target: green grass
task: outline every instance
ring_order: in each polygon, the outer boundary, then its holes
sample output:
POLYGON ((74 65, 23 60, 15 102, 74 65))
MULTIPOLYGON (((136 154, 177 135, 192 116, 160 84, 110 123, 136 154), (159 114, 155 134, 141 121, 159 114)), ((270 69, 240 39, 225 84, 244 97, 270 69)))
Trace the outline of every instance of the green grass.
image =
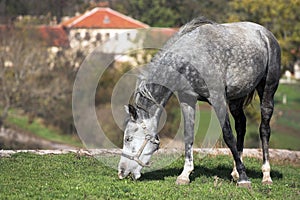
POLYGON ((275 95, 275 106, 279 108, 280 109, 285 109, 293 111, 294 110, 300 111, 300 92, 299 94, 300 89, 300 85, 299 83, 297 84, 280 84, 277 91, 275 95), (284 95, 286 95, 287 99, 287 103, 285 104, 282 103, 282 100, 284 95))
POLYGON ((22 153, 13 155, 11 158, 0 158, 0 199, 299 199, 300 190, 299 186, 300 174, 300 168, 288 165, 272 165, 272 176, 274 182, 272 186, 266 186, 261 184, 261 162, 255 159, 245 158, 248 174, 252 181, 252 189, 238 188, 231 180, 229 176, 232 169, 232 158, 227 156, 220 156, 216 157, 208 156, 202 158, 195 154, 195 169, 191 176, 192 184, 185 186, 179 186, 175 184, 176 178, 181 171, 183 166, 183 157, 176 161, 169 166, 157 171, 154 171, 143 174, 141 180, 137 181, 133 181, 130 179, 118 180, 116 170, 107 167, 100 161, 92 157, 78 156, 74 154, 58 155, 46 155, 42 156, 22 153))
POLYGON ((59 131, 53 128, 44 126, 42 123, 35 119, 32 123, 28 123, 28 117, 17 114, 15 112, 11 112, 7 120, 7 124, 17 127, 20 129, 33 134, 41 138, 51 141, 67 144, 72 145, 70 146, 82 147, 82 144, 77 137, 73 137, 70 135, 59 133, 59 131))
POLYGON ((300 139, 299 137, 295 137, 290 135, 281 133, 282 132, 277 132, 275 129, 272 133, 270 141, 270 144, 271 148, 274 148, 274 146, 278 148, 292 150, 300 150, 300 139))

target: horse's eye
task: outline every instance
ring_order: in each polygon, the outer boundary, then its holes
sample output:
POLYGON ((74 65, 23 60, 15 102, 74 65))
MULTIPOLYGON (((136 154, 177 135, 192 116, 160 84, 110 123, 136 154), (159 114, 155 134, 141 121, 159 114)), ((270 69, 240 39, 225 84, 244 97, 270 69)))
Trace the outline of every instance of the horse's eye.
POLYGON ((125 138, 125 142, 131 142, 133 140, 132 136, 126 136, 125 138))

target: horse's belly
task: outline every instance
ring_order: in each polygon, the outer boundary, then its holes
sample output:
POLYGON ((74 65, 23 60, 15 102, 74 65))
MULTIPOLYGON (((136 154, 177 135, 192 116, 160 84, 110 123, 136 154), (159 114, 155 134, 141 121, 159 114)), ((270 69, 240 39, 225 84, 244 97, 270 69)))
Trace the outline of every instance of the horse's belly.
POLYGON ((227 72, 226 83, 226 89, 227 99, 234 99, 243 97, 247 95, 255 89, 259 82, 261 80, 265 73, 265 67, 261 66, 257 66, 259 67, 244 68, 244 70, 236 70, 228 68, 231 70, 227 72))
POLYGON ((230 99, 239 98, 245 96, 255 89, 255 88, 266 72, 268 54, 263 42, 249 40, 247 43, 249 48, 244 47, 242 48, 236 46, 231 49, 231 55, 224 61, 226 70, 225 72, 226 76, 226 88, 227 98, 230 99))

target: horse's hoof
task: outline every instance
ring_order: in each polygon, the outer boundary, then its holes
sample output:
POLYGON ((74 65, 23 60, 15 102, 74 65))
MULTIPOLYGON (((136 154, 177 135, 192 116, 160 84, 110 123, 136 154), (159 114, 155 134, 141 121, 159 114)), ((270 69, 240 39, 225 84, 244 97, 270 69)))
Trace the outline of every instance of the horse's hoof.
POLYGON ((262 184, 265 185, 272 185, 273 183, 273 181, 271 180, 266 180, 262 181, 262 184))
POLYGON ((237 182, 237 186, 240 187, 251 189, 251 181, 245 180, 247 181, 239 181, 237 182))
POLYGON ((190 181, 189 179, 186 179, 178 177, 176 181, 176 184, 179 185, 187 185, 191 182, 190 181))

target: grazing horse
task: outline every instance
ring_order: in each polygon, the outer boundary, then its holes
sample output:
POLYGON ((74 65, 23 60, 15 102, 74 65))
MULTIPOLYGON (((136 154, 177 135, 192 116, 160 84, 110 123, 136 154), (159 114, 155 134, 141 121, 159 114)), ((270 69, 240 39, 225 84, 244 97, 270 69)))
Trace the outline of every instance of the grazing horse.
POLYGON ((281 53, 279 45, 272 33, 265 28, 255 23, 245 22, 218 24, 201 17, 193 20, 182 27, 176 35, 171 38, 147 66, 147 70, 142 71, 137 82, 134 98, 134 103, 125 107, 129 117, 125 124, 123 149, 118 168, 118 175, 121 180, 130 174, 137 180, 141 175, 141 169, 148 165, 151 155, 159 148, 158 123, 163 109, 171 95, 175 92, 178 96, 184 120, 185 163, 183 171, 176 180, 176 184, 186 184, 190 183, 189 176, 194 169, 193 158, 193 152, 195 109, 197 100, 207 102, 212 106, 221 125, 224 141, 231 151, 234 159, 234 167, 232 175, 239 185, 249 187, 251 183, 246 173, 242 158, 246 128, 246 119, 243 109, 246 103, 250 103, 255 89, 260 99, 261 121, 259 129, 263 153, 263 163, 262 168, 264 184, 271 184, 269 157, 270 122, 274 107, 274 95, 279 83, 280 73, 281 53), (237 139, 233 135, 229 119, 228 108, 235 121, 235 127, 237 139))

